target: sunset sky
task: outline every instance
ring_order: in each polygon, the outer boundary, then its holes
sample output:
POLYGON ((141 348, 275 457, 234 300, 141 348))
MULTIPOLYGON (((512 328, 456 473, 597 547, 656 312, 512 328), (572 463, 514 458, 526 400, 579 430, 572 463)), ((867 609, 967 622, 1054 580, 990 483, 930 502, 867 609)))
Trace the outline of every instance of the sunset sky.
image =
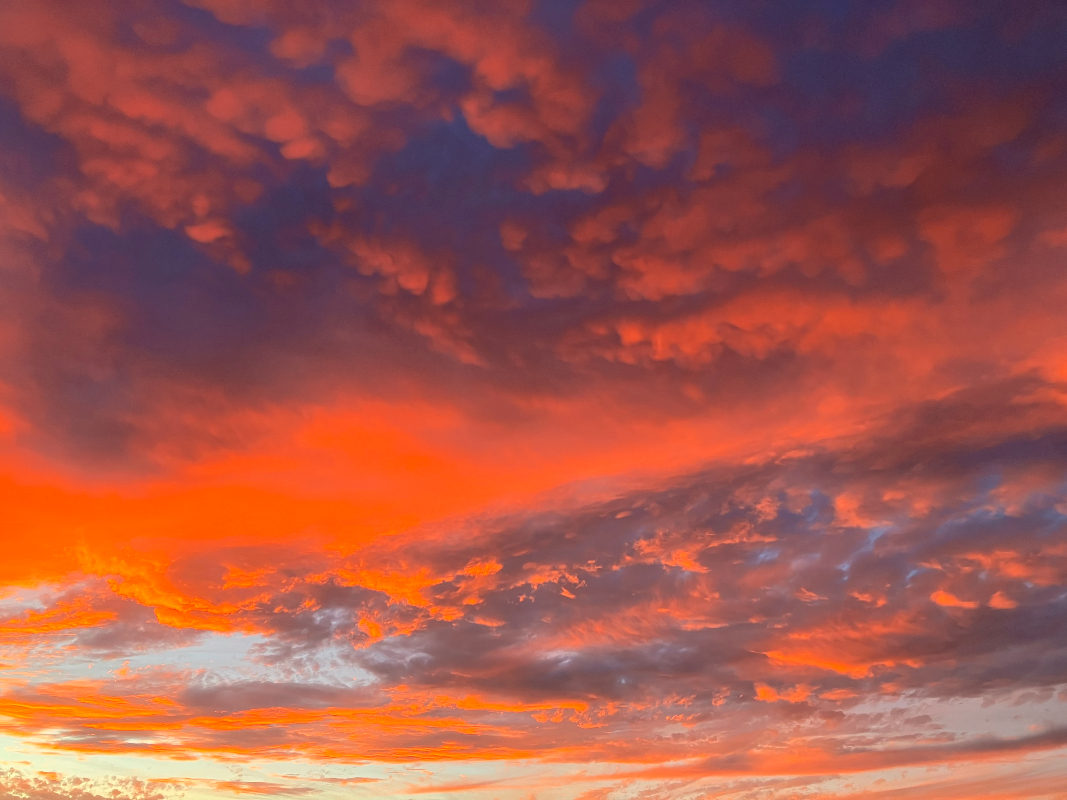
POLYGON ((389 800, 860 800, 1067 799, 1067 3, 1040 0, 0 0, 0 799, 5 800, 389 800))

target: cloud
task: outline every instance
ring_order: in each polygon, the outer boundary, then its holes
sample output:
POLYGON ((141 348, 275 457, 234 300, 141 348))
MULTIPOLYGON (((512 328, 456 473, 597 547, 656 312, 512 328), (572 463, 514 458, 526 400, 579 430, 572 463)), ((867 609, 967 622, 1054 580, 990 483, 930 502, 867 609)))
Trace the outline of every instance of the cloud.
POLYGON ((143 781, 136 778, 113 778, 109 780, 93 780, 59 775, 54 772, 42 772, 27 774, 20 769, 8 768, 0 772, 0 784, 6 796, 19 800, 121 800, 162 800, 173 796, 179 787, 170 786, 166 781, 143 781))
MULTIPOLYGON (((1057 732, 988 739, 995 731, 952 732, 920 710, 925 704, 1046 692, 1044 704, 1067 682, 1061 606, 1067 559, 1058 495, 1063 466, 1055 414, 1040 437, 1031 423, 1044 409, 1029 380, 961 392, 885 421, 885 429, 816 453, 720 467, 568 511, 481 520, 472 536, 422 531, 374 540, 346 555, 309 548, 281 558, 275 547, 198 548, 168 562, 158 575, 121 576, 126 564, 113 562, 112 592, 149 609, 170 629, 244 631, 266 637, 252 652, 275 676, 248 680, 142 670, 105 682, 10 687, 4 699, 5 730, 37 739, 57 726, 66 732, 53 745, 88 753, 154 750, 174 754, 238 752, 351 759, 560 757, 582 761, 673 762, 705 757, 704 766, 677 768, 687 774, 782 774, 877 770, 909 764, 979 760, 993 753, 1059 747, 1057 732), (881 697, 916 706, 911 717, 861 707, 881 697), (359 684, 314 679, 339 668, 359 671, 359 684), (1007 399, 1020 409, 1016 418, 992 415, 1007 399), (688 733, 664 739, 660 732, 681 721, 688 733), (802 760, 774 755, 786 743, 802 760)), ((70 646, 92 652, 106 631, 114 641, 138 637, 112 617, 88 617, 70 646)), ((69 599, 31 618, 68 620, 69 599)), ((88 610, 113 602, 100 595, 79 601, 88 610)))
MULTIPOLYGON (((564 797, 998 796, 1014 778, 1037 793, 1055 782, 1041 760, 1059 751, 1067 671, 1064 619, 1067 340, 1064 336, 1064 24, 1055 2, 1010 6, 911 2, 713 6, 688 0, 470 3, 216 0, 56 3, 12 1, 0 8, 0 488, 5 530, 0 586, 0 730, 47 758, 255 761, 429 763, 431 780, 384 775, 385 789, 517 794, 547 786, 564 797), (519 761, 540 771, 523 785, 519 761)), ((153 797, 175 786, 59 777, 9 771, 2 791, 29 798, 153 797)), ((189 784, 202 794, 328 794, 333 780, 206 773, 189 784)))

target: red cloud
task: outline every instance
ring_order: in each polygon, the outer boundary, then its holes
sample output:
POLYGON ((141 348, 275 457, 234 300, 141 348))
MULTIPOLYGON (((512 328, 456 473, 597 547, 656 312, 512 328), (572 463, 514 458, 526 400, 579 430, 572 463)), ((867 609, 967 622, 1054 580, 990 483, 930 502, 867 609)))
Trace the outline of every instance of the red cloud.
POLYGON ((1000 9, 949 2, 719 8, 691 2, 473 3, 234 0, 57 3, 12 1, 0 10, 0 727, 33 753, 28 769, 0 772, 0 793, 27 800, 159 800, 173 791, 300 796, 365 779, 381 792, 554 793, 564 797, 962 797, 1054 792, 1064 693, 1067 345, 1062 257, 1067 223, 1062 21, 1050 2, 1000 9), (200 763, 195 776, 160 783, 62 776, 73 753, 98 777, 112 765, 200 763), (425 782, 380 766, 430 764, 425 782), (359 760, 381 780, 332 772, 359 760))

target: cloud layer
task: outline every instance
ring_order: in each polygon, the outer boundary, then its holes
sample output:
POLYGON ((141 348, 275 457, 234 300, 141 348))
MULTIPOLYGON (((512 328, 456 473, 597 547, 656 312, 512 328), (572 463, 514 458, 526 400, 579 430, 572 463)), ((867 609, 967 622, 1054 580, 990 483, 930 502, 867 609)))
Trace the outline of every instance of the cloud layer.
POLYGON ((890 0, 868 3, 512 2, 173 0, 65 3, 10 1, 0 8, 0 496, 5 512, 0 584, 0 731, 11 755, 0 790, 21 799, 322 794, 585 798, 1057 797, 1067 736, 1067 337, 1063 322, 1067 244, 1067 18, 1058 4, 890 0))

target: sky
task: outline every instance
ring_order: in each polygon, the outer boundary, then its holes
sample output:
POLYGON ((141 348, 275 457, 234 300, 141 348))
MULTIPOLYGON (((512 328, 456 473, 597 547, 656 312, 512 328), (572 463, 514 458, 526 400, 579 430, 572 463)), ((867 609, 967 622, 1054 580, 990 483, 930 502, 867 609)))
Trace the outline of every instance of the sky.
POLYGON ((5 800, 448 799, 497 800, 933 800, 1067 798, 1067 5, 1052 0, 7 0, 0 4, 0 797, 5 800))

